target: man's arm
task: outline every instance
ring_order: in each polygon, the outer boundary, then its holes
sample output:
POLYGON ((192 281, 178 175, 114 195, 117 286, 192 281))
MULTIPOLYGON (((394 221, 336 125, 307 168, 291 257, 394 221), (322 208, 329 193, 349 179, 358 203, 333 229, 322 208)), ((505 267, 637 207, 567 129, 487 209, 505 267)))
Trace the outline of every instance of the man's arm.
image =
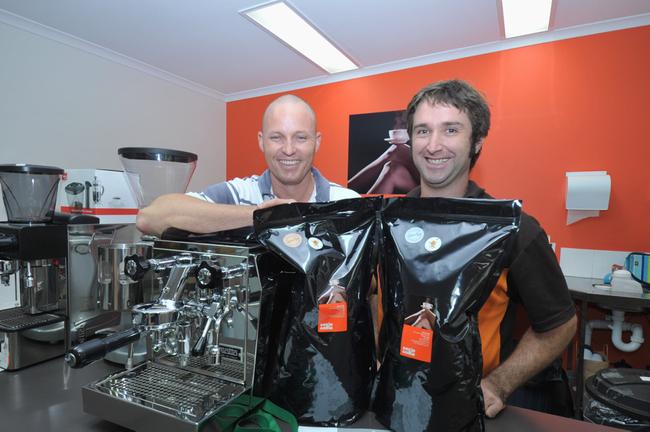
POLYGON ((208 233, 250 226, 253 224, 253 213, 256 209, 268 207, 274 205, 293 202, 293 200, 274 199, 263 203, 257 206, 217 204, 182 194, 167 194, 159 197, 152 202, 150 206, 140 210, 137 217, 136 226, 139 230, 147 234, 160 235, 168 228, 176 228, 196 233, 208 233))
POLYGON ((532 328, 528 328, 512 354, 486 377, 480 382, 484 394, 486 417, 495 417, 505 406, 505 401, 517 388, 543 369, 561 354, 575 334, 577 318, 573 316, 570 320, 555 328, 545 332, 535 332, 532 328))

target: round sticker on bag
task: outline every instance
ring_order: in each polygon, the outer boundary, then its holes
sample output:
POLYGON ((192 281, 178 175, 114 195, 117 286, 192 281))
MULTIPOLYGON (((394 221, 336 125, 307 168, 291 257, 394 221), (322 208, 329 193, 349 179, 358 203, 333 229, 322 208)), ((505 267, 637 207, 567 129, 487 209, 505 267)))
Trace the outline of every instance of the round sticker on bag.
POLYGON ((424 246, 427 251, 432 252, 437 250, 441 247, 442 243, 441 239, 437 237, 429 237, 425 242, 424 246))
POLYGON ((417 243, 421 241, 424 235, 424 233, 422 229, 418 227, 410 227, 405 233, 404 237, 407 242, 413 244, 417 243))
POLYGON ((318 250, 322 249, 323 245, 322 241, 319 239, 315 237, 312 237, 308 239, 308 243, 310 247, 316 250, 318 250))
POLYGON ((288 233, 282 239, 284 244, 288 247, 295 248, 301 245, 302 241, 302 237, 299 234, 295 233, 288 233))

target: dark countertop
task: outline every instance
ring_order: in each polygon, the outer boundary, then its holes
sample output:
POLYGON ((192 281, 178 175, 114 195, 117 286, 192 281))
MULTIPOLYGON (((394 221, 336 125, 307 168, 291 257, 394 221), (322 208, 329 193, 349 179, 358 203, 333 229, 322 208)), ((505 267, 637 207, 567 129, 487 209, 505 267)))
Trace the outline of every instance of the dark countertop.
POLYGON ((118 369, 102 361, 81 369, 70 369, 60 357, 21 370, 0 372, 0 430, 23 432, 34 432, 38 431, 49 432, 68 431, 72 432, 95 431, 128 432, 130 430, 84 413, 82 408, 81 387, 118 369))
MULTIPOLYGON (((119 369, 101 360, 82 369, 70 369, 64 363, 62 357, 17 371, 0 371, 0 430, 30 432, 64 431, 69 432, 90 432, 97 431, 128 432, 129 430, 83 412, 81 393, 82 386, 119 369)), ((509 407, 495 419, 486 421, 486 431, 491 432, 504 432, 513 431, 538 432, 567 430, 578 432, 619 430, 602 426, 514 407, 509 407)), ((351 428, 358 430, 381 430, 370 413, 351 428)), ((325 428, 301 428, 301 430, 325 430, 325 428)))
POLYGON ((602 284, 602 280, 598 279, 574 277, 565 277, 571 295, 573 299, 598 304, 613 309, 618 309, 626 311, 639 311, 650 308, 650 293, 644 291, 642 294, 617 293, 610 290, 596 287, 594 285, 602 284))

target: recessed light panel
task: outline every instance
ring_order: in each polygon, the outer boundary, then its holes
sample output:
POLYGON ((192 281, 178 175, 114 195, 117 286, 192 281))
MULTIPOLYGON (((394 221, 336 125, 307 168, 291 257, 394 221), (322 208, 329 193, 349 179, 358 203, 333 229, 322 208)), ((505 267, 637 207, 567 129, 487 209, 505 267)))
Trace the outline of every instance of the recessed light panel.
POLYGON ((506 38, 515 37, 533 33, 547 31, 549 27, 552 0, 501 0, 506 38))
POLYGON ((255 22, 329 73, 334 73, 357 69, 356 65, 304 19, 284 2, 276 2, 240 12, 255 22))

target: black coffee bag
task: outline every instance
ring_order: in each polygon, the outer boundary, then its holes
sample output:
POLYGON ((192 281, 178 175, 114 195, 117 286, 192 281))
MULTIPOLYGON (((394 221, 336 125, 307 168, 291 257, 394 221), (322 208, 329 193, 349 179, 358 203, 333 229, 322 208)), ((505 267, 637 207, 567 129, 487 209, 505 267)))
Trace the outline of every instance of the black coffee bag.
POLYGON ((518 230, 521 208, 520 201, 430 198, 397 198, 388 200, 382 212, 383 251, 380 255, 381 282, 384 317, 380 334, 381 364, 373 408, 379 421, 388 428, 398 431, 484 431, 484 408, 480 384, 482 369, 481 344, 476 315, 497 281, 514 236, 518 230))
POLYGON ((255 230, 260 242, 292 264, 299 272, 288 295, 288 305, 278 337, 278 350, 272 362, 277 367, 272 373, 269 399, 293 413, 301 424, 328 426, 341 426, 355 421, 369 408, 371 391, 375 375, 376 360, 372 322, 368 300, 371 279, 376 266, 377 226, 377 212, 382 204, 380 199, 350 199, 327 203, 299 203, 283 205, 256 211, 254 215, 255 230))

